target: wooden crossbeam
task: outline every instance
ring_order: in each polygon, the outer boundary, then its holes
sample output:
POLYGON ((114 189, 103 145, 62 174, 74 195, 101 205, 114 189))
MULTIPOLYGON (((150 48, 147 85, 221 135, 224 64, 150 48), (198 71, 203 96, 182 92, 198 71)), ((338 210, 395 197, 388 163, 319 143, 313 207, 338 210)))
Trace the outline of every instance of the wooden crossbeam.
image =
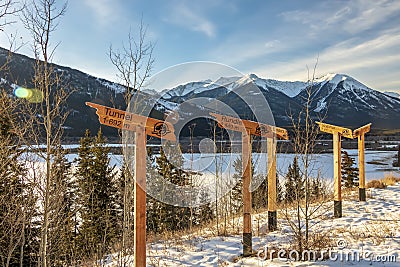
POLYGON ((242 120, 242 119, 230 116, 213 113, 209 113, 217 120, 220 127, 231 130, 244 133, 244 132, 248 132, 252 135, 260 136, 269 138, 273 138, 275 134, 275 136, 280 139, 288 140, 288 134, 286 129, 266 124, 248 120, 242 120))
POLYGON ((320 127, 320 131, 332 134, 339 133, 341 136, 353 139, 353 134, 351 129, 343 127, 333 125, 325 123, 320 122, 316 122, 319 126, 320 127))
POLYGON ((355 138, 370 131, 370 130, 372 123, 368 123, 370 124, 367 124, 353 131, 353 138, 355 138))
POLYGON ((134 131, 137 126, 145 127, 146 136, 147 135, 168 140, 172 141, 176 141, 176 137, 174 133, 174 128, 172 124, 168 122, 131 113, 121 110, 113 108, 90 102, 86 102, 86 105, 96 109, 96 113, 98 116, 100 123, 104 125, 125 130, 134 131))

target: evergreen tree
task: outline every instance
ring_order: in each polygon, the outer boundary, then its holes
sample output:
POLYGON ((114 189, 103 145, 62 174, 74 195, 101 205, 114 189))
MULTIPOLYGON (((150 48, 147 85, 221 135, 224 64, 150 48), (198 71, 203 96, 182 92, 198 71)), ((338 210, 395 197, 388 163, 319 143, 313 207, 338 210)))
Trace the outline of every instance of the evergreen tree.
MULTIPOLYGON (((268 205, 268 181, 267 177, 262 177, 262 174, 255 173, 254 161, 252 160, 251 166, 253 178, 253 181, 262 181, 256 190, 252 191, 252 207, 257 209, 262 208, 266 208, 268 205)), ((236 213, 240 211, 243 206, 243 195, 242 191, 243 189, 242 166, 242 162, 240 158, 239 158, 234 161, 233 167, 234 165, 235 172, 233 175, 234 181, 238 181, 237 182, 231 191, 232 202, 233 211, 236 213)), ((282 189, 280 186, 278 176, 276 176, 277 194, 277 201, 280 202, 282 194, 282 189)))
POLYGON ((284 185, 285 185, 285 200, 288 204, 296 200, 304 198, 305 195, 304 180, 301 176, 297 156, 295 156, 293 160, 293 163, 289 165, 284 185))
POLYGON ((400 167, 400 143, 398 146, 397 162, 397 167, 400 167))
POLYGON ((354 167, 353 168, 354 162, 354 158, 350 157, 347 152, 348 151, 342 151, 342 157, 341 166, 342 172, 341 170, 342 178, 342 186, 349 188, 356 186, 358 186, 359 182, 359 177, 358 168, 354 167))
MULTIPOLYGON (((263 208, 267 208, 268 204, 268 177, 265 177, 262 181, 258 188, 254 191, 252 193, 252 208, 258 209, 263 208)), ((252 169, 253 175, 257 175, 258 174, 254 174, 254 168, 252 163, 252 169)), ((259 179, 263 179, 261 178, 256 178, 256 180, 259 179)))
POLYGON ((234 161, 233 166, 235 171, 233 175, 233 180, 236 184, 234 186, 231 190, 231 195, 230 193, 231 200, 230 202, 233 213, 237 213, 241 211, 243 206, 243 199, 242 190, 243 186, 242 171, 243 167, 242 166, 242 162, 241 158, 238 158, 234 161))
MULTIPOLYGON (((163 217, 165 214, 165 204, 161 202, 149 195, 148 195, 146 199, 147 207, 146 211, 147 221, 146 220, 148 230, 154 233, 159 233, 163 231, 163 227, 164 223, 163 217)), ((153 165, 156 163, 156 159, 151 148, 147 149, 147 158, 146 165, 147 171, 146 175, 147 183, 148 188, 150 188, 154 194, 162 195, 163 194, 165 182, 163 178, 159 179, 157 168, 158 167, 153 165)))
POLYGON ((209 193, 208 192, 203 190, 203 191, 200 192, 200 197, 199 195, 200 201, 200 203, 205 203, 197 208, 196 211, 196 216, 198 217, 197 224, 202 224, 207 223, 214 219, 215 216, 213 210, 211 206, 209 193))
MULTIPOLYGON (((173 206, 168 204, 162 203, 151 198, 148 210, 149 220, 148 224, 152 230, 158 233, 166 231, 172 231, 186 229, 190 226, 190 208, 186 207, 173 206)), ((178 186, 184 186, 189 185, 189 173, 183 170, 183 159, 177 151, 178 147, 175 147, 168 143, 165 147, 160 149, 160 156, 156 158, 156 169, 159 175, 163 176, 163 180, 174 184, 178 186), (168 161, 167 154, 171 157, 168 161), (168 151, 164 151, 165 148, 168 151)), ((166 188, 165 184, 160 183, 160 191, 166 188)), ((169 194, 171 192, 164 192, 165 194, 169 194)), ((176 196, 170 196, 175 198, 176 196)))
POLYGON ((105 254, 111 252, 111 247, 117 236, 117 213, 115 181, 113 179, 114 173, 114 167, 109 166, 110 160, 108 156, 109 150, 106 146, 106 141, 102 134, 101 129, 95 138, 90 137, 90 132, 86 130, 85 137, 81 138, 80 146, 78 150, 77 169, 77 177, 79 189, 78 199, 79 207, 79 214, 82 221, 80 226, 78 239, 80 249, 84 257, 92 258, 96 255, 98 260, 105 254))
POLYGON ((400 167, 400 145, 399 143, 398 148, 397 156, 396 158, 393 162, 393 167, 400 167))
POLYGON ((324 186, 322 181, 320 178, 320 176, 311 179, 309 185, 309 190, 308 190, 311 199, 317 199, 324 195, 325 193, 324 186))
POLYGON ((27 170, 21 161, 22 150, 18 142, 18 137, 15 133, 14 124, 16 120, 15 114, 12 109, 11 100, 9 96, 3 90, 0 93, 0 263, 3 266, 18 266, 21 264, 25 266, 33 265, 37 264, 38 237, 39 235, 37 225, 34 225, 33 217, 36 215, 35 208, 36 199, 31 184, 25 179, 27 170))
POLYGON ((51 262, 57 265, 73 265, 76 259, 74 253, 76 249, 75 247, 76 227, 76 208, 75 204, 76 198, 76 185, 71 172, 71 164, 66 157, 67 151, 59 145, 54 150, 52 168, 52 185, 50 189, 50 201, 51 217, 52 219, 49 226, 50 232, 50 244, 52 244, 51 258, 51 262))

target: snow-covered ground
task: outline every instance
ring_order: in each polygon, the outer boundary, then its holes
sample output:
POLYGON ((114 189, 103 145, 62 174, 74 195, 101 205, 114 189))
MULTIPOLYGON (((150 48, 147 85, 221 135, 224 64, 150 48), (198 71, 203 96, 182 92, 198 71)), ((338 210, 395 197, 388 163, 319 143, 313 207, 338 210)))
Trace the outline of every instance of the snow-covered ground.
MULTIPOLYGON (((323 249, 316 250, 315 253, 321 253, 325 256, 325 260, 318 260, 305 261, 301 260, 302 254, 297 257, 296 251, 287 249, 290 242, 291 231, 286 220, 282 215, 282 211, 278 209, 278 231, 266 233, 267 213, 253 214, 253 249, 255 253, 254 257, 241 258, 242 249, 240 228, 237 234, 222 237, 213 235, 214 227, 207 231, 198 231, 188 235, 147 243, 147 266, 154 266, 293 266, 382 266, 389 267, 400 266, 400 182, 385 189, 369 189, 367 193, 367 202, 358 202, 354 196, 349 195, 343 202, 343 217, 338 219, 332 219, 333 203, 327 202, 328 211, 324 212, 318 224, 312 227, 313 236, 318 235, 325 235, 327 240, 331 240, 331 245, 323 249), (268 255, 272 252, 274 256, 273 260, 263 258, 263 251, 267 247, 268 255), (277 259, 278 253, 281 258, 277 259)), ((107 266, 116 266, 115 260, 109 258, 107 266)))
MULTIPOLYGON (((217 157, 218 167, 222 170, 229 176, 234 173, 233 161, 241 156, 237 154, 224 153, 215 155, 211 154, 193 154, 183 154, 185 161, 185 168, 201 172, 205 175, 215 175, 215 157, 217 157)), ((396 168, 392 167, 392 163, 398 151, 379 151, 365 150, 366 181, 383 178, 387 173, 400 178, 400 168, 396 168)), ((319 174, 323 179, 333 180, 333 155, 329 153, 325 154, 316 154, 311 156, 312 161, 311 174, 316 177, 319 174)), ((280 176, 284 175, 287 171, 289 164, 293 163, 294 154, 277 153, 277 171, 280 176)), ((261 155, 253 152, 253 159, 256 165, 256 172, 261 173, 266 173, 266 154, 261 155)), ((118 167, 122 165, 122 156, 109 153, 110 164, 118 167)), ((349 156, 354 158, 356 166, 358 163, 358 153, 356 149, 348 149, 349 156)), ((71 163, 77 158, 77 154, 68 154, 67 157, 71 163)), ((32 155, 34 153, 29 153, 30 157, 38 161, 42 161, 41 159, 32 155)), ((72 145, 65 148, 76 148, 76 145, 72 145)), ((109 146, 118 146, 116 144, 109 146)))
MULTIPOLYGON (((395 151, 369 151, 368 149, 365 153, 365 159, 366 177, 367 181, 382 178, 388 173, 392 174, 394 176, 400 177, 400 168, 393 168, 392 163, 397 152, 395 151)), ((190 162, 192 158, 190 154, 183 154, 185 160, 185 168, 201 171, 207 174, 215 174, 215 157, 211 154, 195 154, 193 163, 190 162)), ((317 176, 319 171, 321 177, 331 180, 333 179, 333 154, 318 154, 316 155, 312 155, 313 167, 312 175, 317 176)), ((293 161, 294 154, 277 153, 277 170, 278 174, 283 175, 287 172, 288 167, 293 161)), ((217 156, 223 158, 218 160, 225 166, 218 166, 228 173, 234 174, 233 161, 241 155, 237 154, 231 154, 227 153, 217 156)), ((262 158, 254 152, 253 159, 257 165, 256 169, 261 173, 266 173, 266 154, 262 158)), ((112 165, 121 166, 123 156, 119 155, 110 154, 110 164, 112 165)), ((355 164, 358 165, 358 157, 357 150, 352 150, 347 150, 348 154, 355 159, 355 164)), ((67 154, 69 161, 73 161, 77 156, 77 154, 67 154)))

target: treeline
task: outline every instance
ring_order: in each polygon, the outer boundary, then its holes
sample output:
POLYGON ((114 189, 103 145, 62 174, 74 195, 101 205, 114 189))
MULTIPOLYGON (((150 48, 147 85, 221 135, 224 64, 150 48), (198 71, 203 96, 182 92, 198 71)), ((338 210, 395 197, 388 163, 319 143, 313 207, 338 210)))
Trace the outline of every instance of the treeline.
MULTIPOLYGON (((41 266, 40 261, 41 241, 43 237, 43 228, 47 220, 47 244, 46 248, 47 262, 53 266, 74 266, 84 264, 101 265, 103 257, 114 252, 122 266, 129 266, 129 257, 133 255, 133 245, 134 211, 132 203, 134 198, 133 175, 124 161, 119 169, 110 165, 110 149, 100 129, 97 135, 92 136, 89 131, 81 138, 77 157, 73 163, 67 160, 67 152, 58 144, 51 148, 51 174, 47 191, 43 190, 43 184, 46 180, 46 165, 37 160, 36 154, 25 152, 12 123, 18 118, 12 112, 8 112, 12 99, 3 93, 1 99, 0 123, 0 266, 41 266), (49 202, 45 213, 43 203, 47 198, 49 202)), ((233 179, 237 184, 221 184, 216 176, 215 192, 201 192, 200 201, 207 204, 197 207, 180 207, 167 204, 147 195, 147 229, 149 234, 156 235, 168 234, 211 225, 217 229, 216 235, 224 235, 241 232, 240 215, 243 207, 242 192, 242 162, 238 158, 234 163, 233 179), (233 187, 227 194, 218 195, 225 186, 233 187)), ((307 179, 296 155, 281 180, 277 179, 278 202, 283 206, 302 201, 306 198, 316 200, 328 194, 326 185, 319 176, 307 179)), ((178 186, 194 186, 194 172, 183 168, 184 158, 178 153, 168 153, 169 159, 162 147, 160 153, 155 156, 149 148, 147 152, 147 179, 153 183, 162 185, 164 181, 158 181, 158 177, 178 186)), ((253 162, 252 172, 255 180, 262 181, 259 186, 252 194, 252 209, 265 209, 268 205, 268 189, 267 178, 256 172, 253 162)), ((344 153, 343 158, 343 165, 344 186, 355 186, 356 169, 352 167, 354 160, 344 153)))
MULTIPOLYGON (((133 249, 133 232, 123 246, 122 241, 125 226, 133 229, 134 209, 129 210, 132 220, 126 225, 125 209, 126 203, 126 176, 133 176, 124 163, 120 169, 110 165, 109 148, 101 130, 95 136, 91 136, 88 130, 81 140, 77 157, 73 163, 67 160, 67 151, 58 145, 52 148, 52 175, 50 180, 48 220, 48 244, 46 250, 50 266, 73 266, 83 264, 100 265, 104 256, 111 253, 119 253, 123 247, 132 253, 133 249)), ((23 154, 9 122, 12 118, 0 117, 1 132, 0 205, 0 262, 2 266, 40 266, 40 242, 43 224, 43 207, 40 186, 44 165, 37 163, 31 163, 27 153, 23 154)), ((238 218, 242 210, 242 177, 241 162, 239 158, 234 164, 235 169, 234 178, 238 183, 226 194, 209 204, 212 192, 202 192, 201 197, 206 204, 195 208, 175 206, 163 203, 149 196, 147 198, 147 228, 149 233, 157 235, 201 227, 212 221, 219 231, 215 234, 222 235, 230 233, 235 229, 240 229, 238 218)), ((179 186, 187 186, 193 184, 192 172, 183 170, 183 158, 168 159, 163 149, 156 157, 149 148, 147 161, 148 169, 148 179, 157 182, 151 175, 157 172, 164 179, 179 186)), ((278 201, 288 203, 304 196, 305 190, 296 156, 283 181, 278 184, 278 201)), ((263 179, 262 184, 252 193, 253 209, 262 209, 267 207, 267 180, 263 179)), ((324 192, 323 184, 316 179, 311 185, 312 195, 316 197, 324 192)), ((134 197, 131 191, 130 199, 134 197)))

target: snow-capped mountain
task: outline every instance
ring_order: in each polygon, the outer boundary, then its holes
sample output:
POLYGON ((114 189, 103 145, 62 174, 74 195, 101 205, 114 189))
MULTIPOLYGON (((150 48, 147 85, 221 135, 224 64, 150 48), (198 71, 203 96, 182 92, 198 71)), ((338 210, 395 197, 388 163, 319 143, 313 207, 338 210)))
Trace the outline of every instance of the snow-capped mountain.
POLYGON ((396 122, 400 117, 400 99, 396 99, 376 90, 370 88, 350 76, 342 74, 328 74, 316 80, 312 87, 311 91, 304 89, 300 94, 295 97, 297 101, 304 104, 308 92, 311 92, 311 96, 312 102, 311 109, 322 117, 325 117, 325 121, 343 125, 362 125, 371 121, 376 128, 391 128, 400 127, 400 122, 396 122))
POLYGON ((399 93, 386 91, 387 92, 384 92, 386 95, 396 98, 400 99, 400 94, 399 93))
MULTIPOLYGON (((373 128, 400 128, 400 99, 397 94, 383 93, 372 89, 346 74, 329 74, 309 82, 295 81, 283 81, 261 78, 254 74, 248 74, 241 77, 221 77, 215 80, 195 81, 179 85, 174 88, 167 88, 161 92, 148 89, 142 91, 145 95, 156 98, 161 98, 152 111, 151 116, 161 119, 165 113, 180 106, 180 104, 190 99, 202 97, 211 101, 215 99, 223 102, 234 109, 242 118, 252 119, 252 109, 237 96, 236 92, 240 90, 249 96, 263 95, 268 102, 274 117, 276 125, 284 127, 292 124, 288 114, 296 115, 302 110, 309 92, 311 101, 311 115, 317 120, 322 117, 325 122, 354 128, 370 122, 373 128), (260 90, 253 90, 255 85, 260 90)), ((68 86, 75 90, 68 100, 67 105, 72 111, 66 122, 68 129, 67 134, 71 136, 81 136, 86 128, 96 132, 99 126, 97 117, 94 111, 85 105, 86 101, 96 102, 105 105, 114 106, 121 109, 125 109, 125 103, 123 95, 125 88, 118 84, 103 79, 97 78, 71 68, 54 65, 54 69, 58 72, 62 72, 68 86)), ((0 72, 0 88, 9 89, 11 93, 14 85, 32 86, 34 60, 14 53, 9 68, 9 72, 0 72)), ((209 110, 200 104, 193 104, 182 109, 184 113, 208 114, 209 110)), ((104 134, 109 135, 116 135, 114 128, 104 127, 104 134)), ((0 66, 7 55, 7 50, 0 49, 0 66)), ((196 123, 202 126, 202 134, 207 134, 208 129, 205 121, 196 123)), ((265 108, 263 105, 255 108, 265 108)))
MULTIPOLYGON (((357 127, 370 122, 377 128, 393 128, 400 127, 400 98, 395 98, 386 94, 370 88, 352 77, 344 74, 329 73, 312 81, 306 82, 297 81, 293 82, 259 78, 256 74, 249 74, 242 77, 221 77, 218 81, 224 81, 224 85, 216 86, 217 82, 210 81, 189 83, 172 89, 174 98, 167 94, 165 99, 179 103, 192 98, 204 96, 218 99, 233 107, 240 114, 249 114, 250 110, 242 104, 238 105, 240 101, 235 94, 235 91, 251 83, 259 88, 267 100, 274 115, 277 125, 290 125, 291 122, 287 115, 299 112, 310 93, 312 115, 317 119, 322 117, 328 123, 357 127)), ((255 94, 249 88, 248 94, 255 94)))
MULTIPOLYGON (((254 74, 248 74, 241 77, 221 77, 215 81, 208 80, 206 81, 192 82, 182 85, 176 87, 171 89, 167 89, 161 92, 162 97, 165 99, 170 99, 178 97, 184 99, 186 99, 196 94, 222 87, 228 92, 234 90, 234 89, 247 84, 252 83, 263 89, 268 91, 269 88, 272 88, 276 90, 280 91, 290 97, 294 97, 300 93, 303 89, 307 87, 308 83, 299 81, 280 81, 272 79, 266 79, 260 78, 254 74)), ((155 92, 151 89, 145 92, 155 92)))

